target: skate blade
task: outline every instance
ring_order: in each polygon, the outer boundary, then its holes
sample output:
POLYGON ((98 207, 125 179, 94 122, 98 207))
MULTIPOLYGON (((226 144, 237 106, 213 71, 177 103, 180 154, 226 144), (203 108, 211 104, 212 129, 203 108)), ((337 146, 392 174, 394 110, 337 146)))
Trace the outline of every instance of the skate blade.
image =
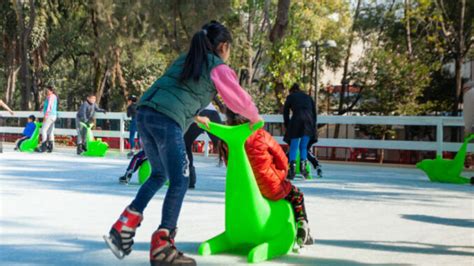
POLYGON ((109 248, 116 257, 121 260, 125 257, 125 254, 115 246, 112 242, 111 238, 109 236, 105 235, 104 234, 103 238, 105 242, 109 248))

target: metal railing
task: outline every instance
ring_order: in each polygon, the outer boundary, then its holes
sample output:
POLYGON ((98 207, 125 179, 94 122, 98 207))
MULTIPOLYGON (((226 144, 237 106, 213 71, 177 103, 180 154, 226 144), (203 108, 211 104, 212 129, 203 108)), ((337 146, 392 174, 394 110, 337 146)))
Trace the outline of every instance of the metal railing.
MULTIPOLYGON (((383 149, 406 150, 435 151, 439 156, 444 151, 456 152, 462 143, 444 142, 444 135, 443 130, 445 126, 454 127, 463 127, 464 123, 461 117, 421 116, 318 116, 318 124, 364 125, 388 125, 431 126, 436 127, 436 141, 413 141, 391 140, 324 138, 320 137, 316 147, 325 147, 358 148, 383 149)), ((94 130, 94 136, 99 137, 114 137, 120 139, 120 151, 123 152, 125 147, 124 139, 128 138, 129 132, 125 130, 125 121, 129 120, 123 112, 109 112, 105 114, 99 113, 95 114, 95 119, 119 120, 119 130, 94 130)), ((41 112, 21 111, 16 111, 14 115, 11 115, 7 112, 1 110, 0 115, 6 118, 26 118, 32 114, 38 117, 42 117, 41 112)), ((275 123, 279 124, 283 123, 283 119, 281 115, 262 115, 262 118, 268 123, 275 123)), ((77 136, 76 129, 57 128, 54 133, 58 135, 77 136)), ((4 126, 0 128, 0 133, 21 133, 24 127, 8 127, 4 126)), ((59 112, 58 119, 75 119, 77 113, 73 112, 59 112)), ((205 141, 205 155, 208 156, 208 144, 210 140, 205 133, 196 140, 205 141)), ((279 136, 274 136, 279 143, 283 143, 283 137, 279 136)), ((474 152, 474 144, 468 145, 468 151, 474 152)))

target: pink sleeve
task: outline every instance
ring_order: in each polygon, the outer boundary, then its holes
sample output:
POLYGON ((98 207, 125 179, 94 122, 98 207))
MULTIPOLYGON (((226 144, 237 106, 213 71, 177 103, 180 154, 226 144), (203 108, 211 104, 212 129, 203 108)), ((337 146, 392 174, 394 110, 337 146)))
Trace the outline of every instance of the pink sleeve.
POLYGON ((259 116, 258 111, 251 97, 238 83, 236 73, 228 66, 223 64, 214 68, 211 72, 211 78, 218 92, 229 109, 230 109, 234 112, 243 116, 250 120, 252 122, 256 122, 259 120, 259 116))
POLYGON ((53 94, 49 96, 48 99, 47 114, 49 114, 51 112, 56 100, 56 96, 53 94))

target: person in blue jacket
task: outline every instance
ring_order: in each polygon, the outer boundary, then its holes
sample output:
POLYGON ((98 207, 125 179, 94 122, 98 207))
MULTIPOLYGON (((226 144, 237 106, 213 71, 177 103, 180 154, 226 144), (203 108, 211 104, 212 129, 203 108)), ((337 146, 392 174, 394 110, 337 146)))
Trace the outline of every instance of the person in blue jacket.
POLYGON ((36 128, 36 126, 35 122, 36 118, 34 115, 30 115, 28 118, 28 122, 25 127, 22 134, 23 136, 16 141, 14 150, 18 150, 23 142, 28 139, 31 138, 36 128))

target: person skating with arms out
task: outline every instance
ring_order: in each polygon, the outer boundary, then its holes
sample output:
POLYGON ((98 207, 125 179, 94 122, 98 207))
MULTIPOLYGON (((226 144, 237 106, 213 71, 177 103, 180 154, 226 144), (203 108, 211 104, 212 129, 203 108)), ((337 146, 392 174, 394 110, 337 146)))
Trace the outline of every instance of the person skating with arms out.
POLYGON ((95 112, 99 112, 106 113, 106 110, 101 108, 96 105, 96 96, 93 94, 89 94, 85 100, 84 100, 76 114, 76 120, 77 142, 77 154, 79 155, 86 150, 85 142, 86 129, 81 126, 80 122, 87 124, 91 123, 94 117, 95 112))

